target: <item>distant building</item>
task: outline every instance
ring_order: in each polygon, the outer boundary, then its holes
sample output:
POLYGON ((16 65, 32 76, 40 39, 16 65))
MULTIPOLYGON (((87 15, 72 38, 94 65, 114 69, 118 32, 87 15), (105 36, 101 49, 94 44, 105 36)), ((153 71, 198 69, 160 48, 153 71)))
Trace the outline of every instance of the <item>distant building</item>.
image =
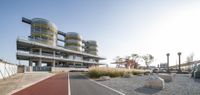
POLYGON ((65 33, 58 30, 54 23, 51 22, 45 19, 40 18, 36 18, 32 19, 22 18, 22 22, 26 23, 31 25, 31 33, 29 37, 25 39, 26 38, 18 38, 16 44, 17 42, 17 51, 16 55, 18 60, 25 60, 29 61, 29 66, 40 67, 44 66, 41 64, 46 64, 47 67, 72 67, 87 68, 91 66, 95 66, 103 64, 98 61, 100 60, 104 60, 105 58, 98 56, 97 51, 98 53, 97 46, 97 42, 93 40, 83 40, 81 36, 78 33, 74 32, 69 32, 65 33), (59 43, 63 43, 63 46, 57 44, 59 43))
POLYGON ((156 68, 156 66, 149 66, 149 70, 150 68, 151 70, 156 68))
POLYGON ((160 63, 160 68, 165 69, 167 69, 167 63, 160 63))

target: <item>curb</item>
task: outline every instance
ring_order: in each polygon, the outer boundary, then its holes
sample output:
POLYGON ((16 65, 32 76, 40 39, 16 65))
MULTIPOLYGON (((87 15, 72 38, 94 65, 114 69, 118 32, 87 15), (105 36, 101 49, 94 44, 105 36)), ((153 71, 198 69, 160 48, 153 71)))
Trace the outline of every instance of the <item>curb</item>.
POLYGON ((15 90, 14 90, 7 94, 7 95, 11 95, 26 88, 34 85, 42 81, 55 75, 56 74, 52 74, 52 75, 45 77, 39 80, 32 83, 30 83, 26 85, 22 86, 23 87, 15 90))

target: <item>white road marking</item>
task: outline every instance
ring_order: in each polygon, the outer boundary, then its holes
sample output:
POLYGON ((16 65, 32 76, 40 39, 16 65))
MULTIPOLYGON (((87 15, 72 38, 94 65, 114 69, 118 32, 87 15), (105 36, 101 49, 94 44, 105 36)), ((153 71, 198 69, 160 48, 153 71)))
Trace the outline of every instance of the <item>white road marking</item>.
POLYGON ((71 91, 70 84, 69 72, 67 73, 68 75, 68 95, 71 95, 71 91))
POLYGON ((99 85, 109 89, 115 92, 120 94, 121 95, 127 95, 114 89, 110 87, 97 82, 91 79, 90 79, 87 77, 81 74, 79 75, 81 75, 88 79, 89 80, 99 85))

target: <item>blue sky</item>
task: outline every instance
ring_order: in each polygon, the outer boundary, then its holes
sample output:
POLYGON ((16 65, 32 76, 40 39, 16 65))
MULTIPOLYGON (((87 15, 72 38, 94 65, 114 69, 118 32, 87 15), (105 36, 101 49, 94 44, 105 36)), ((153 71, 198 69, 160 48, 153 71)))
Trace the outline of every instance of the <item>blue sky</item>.
POLYGON ((200 1, 196 0, 188 1, 190 0, 15 0, 17 1, 9 0, 0 0, 0 17, 1 19, 0 24, 1 28, 0 35, 0 41, 1 45, 0 50, 0 57, 8 61, 13 63, 17 63, 16 58, 16 37, 26 37, 30 35, 30 26, 21 22, 21 17, 33 18, 38 17, 47 19, 55 23, 59 30, 66 32, 77 32, 81 34, 85 40, 97 40, 99 47, 99 55, 106 57, 108 59, 103 62, 111 62, 117 56, 124 56, 129 55, 133 53, 137 53, 143 55, 149 53, 155 56, 154 66, 155 65, 161 62, 166 62, 166 56, 165 54, 169 52, 171 55, 170 65, 175 64, 177 59, 177 52, 179 51, 183 52, 183 61, 192 51, 195 55, 195 59, 198 59, 200 56, 199 47, 197 43, 200 39, 198 36, 200 30, 199 26, 200 22, 200 1))

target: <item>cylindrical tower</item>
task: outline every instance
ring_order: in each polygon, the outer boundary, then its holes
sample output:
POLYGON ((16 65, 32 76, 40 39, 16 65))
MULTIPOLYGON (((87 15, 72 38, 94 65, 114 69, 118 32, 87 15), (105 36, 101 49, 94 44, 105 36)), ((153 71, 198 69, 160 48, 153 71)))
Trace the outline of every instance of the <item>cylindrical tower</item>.
POLYGON ((86 41, 85 44, 85 52, 90 54, 97 55, 97 50, 98 52, 97 48, 97 44, 96 41, 92 40, 88 40, 90 41, 86 41))
POLYGON ((80 51, 82 50, 82 41, 81 37, 78 33, 74 32, 68 32, 67 34, 66 32, 65 41, 65 47, 71 50, 80 51))
POLYGON ((39 18, 34 18, 33 20, 32 18, 31 27, 31 36, 30 36, 32 40, 42 43, 49 45, 55 46, 56 45, 57 35, 57 29, 54 23, 51 22, 45 19, 39 18))

